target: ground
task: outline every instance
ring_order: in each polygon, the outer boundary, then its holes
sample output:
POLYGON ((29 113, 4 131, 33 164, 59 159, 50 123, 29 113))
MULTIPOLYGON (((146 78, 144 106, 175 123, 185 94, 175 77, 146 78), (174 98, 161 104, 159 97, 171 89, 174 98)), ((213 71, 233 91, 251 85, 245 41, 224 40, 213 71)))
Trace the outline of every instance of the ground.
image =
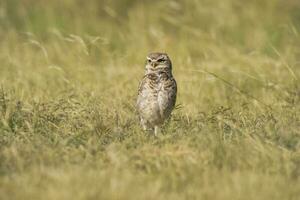
POLYGON ((0 199, 44 199, 48 200, 89 199, 243 199, 267 200, 300 199, 300 33, 300 3, 295 0, 266 0, 240 1, 236 0, 162 1, 114 0, 66 1, 3 0, 0 6, 0 199), (144 133, 139 125, 135 105, 139 81, 143 75, 146 55, 152 51, 163 51, 168 53, 173 62, 174 75, 178 85, 177 105, 170 120, 164 127, 159 137, 144 133))

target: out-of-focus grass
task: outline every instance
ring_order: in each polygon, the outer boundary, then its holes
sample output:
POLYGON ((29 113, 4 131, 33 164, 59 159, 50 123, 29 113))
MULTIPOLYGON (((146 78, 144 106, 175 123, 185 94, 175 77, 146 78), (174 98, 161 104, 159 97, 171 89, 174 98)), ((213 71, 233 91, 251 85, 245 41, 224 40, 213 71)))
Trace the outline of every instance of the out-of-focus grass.
POLYGON ((300 195, 300 81, 299 59, 300 55, 300 3, 296 0, 264 0, 240 1, 236 0, 162 1, 114 0, 108 1, 84 0, 2 0, 0 6, 0 199, 223 199, 298 199, 300 195), (138 83, 143 73, 143 65, 146 54, 151 51, 164 51, 169 53, 174 65, 174 73, 179 87, 177 107, 170 122, 164 127, 163 134, 157 139, 140 131, 134 106, 138 83))

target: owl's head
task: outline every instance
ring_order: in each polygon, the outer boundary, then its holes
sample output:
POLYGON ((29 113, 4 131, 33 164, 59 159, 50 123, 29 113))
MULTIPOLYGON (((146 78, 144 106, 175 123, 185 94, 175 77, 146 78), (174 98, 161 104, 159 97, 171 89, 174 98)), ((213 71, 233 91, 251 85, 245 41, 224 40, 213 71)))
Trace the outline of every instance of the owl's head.
POLYGON ((170 59, 166 53, 163 53, 156 52, 148 54, 146 64, 146 73, 157 72, 163 71, 169 73, 171 73, 172 69, 172 64, 170 59))

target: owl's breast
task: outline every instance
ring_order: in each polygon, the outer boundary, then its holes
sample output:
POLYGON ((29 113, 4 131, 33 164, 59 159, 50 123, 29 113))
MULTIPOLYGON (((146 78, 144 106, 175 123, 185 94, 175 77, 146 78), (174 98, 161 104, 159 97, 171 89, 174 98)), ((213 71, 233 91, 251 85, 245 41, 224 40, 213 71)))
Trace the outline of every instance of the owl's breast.
POLYGON ((175 80, 171 77, 164 73, 159 74, 150 74, 145 76, 140 85, 137 103, 137 108, 139 112, 140 116, 149 121, 153 121, 153 123, 160 123, 164 121, 164 119, 168 118, 174 106, 176 99, 176 84, 175 80))
POLYGON ((140 87, 137 102, 137 108, 140 115, 142 118, 146 119, 152 123, 158 123, 161 119, 159 106, 158 101, 158 84, 156 80, 146 79, 148 80, 143 80, 143 81, 140 87))

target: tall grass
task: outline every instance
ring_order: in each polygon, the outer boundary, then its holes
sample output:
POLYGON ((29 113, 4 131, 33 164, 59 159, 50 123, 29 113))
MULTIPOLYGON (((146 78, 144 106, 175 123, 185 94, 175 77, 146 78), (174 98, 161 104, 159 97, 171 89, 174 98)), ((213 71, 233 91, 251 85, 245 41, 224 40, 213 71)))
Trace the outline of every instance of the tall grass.
POLYGON ((79 0, 2 0, 0 6, 0 199, 223 199, 298 199, 300 195, 300 72, 299 68, 300 44, 300 3, 295 0, 253 0, 249 1, 223 0, 176 1, 98 0, 83 1, 79 0), (164 127, 161 135, 156 138, 141 131, 134 107, 138 83, 142 76, 145 56, 149 51, 163 51, 169 54, 173 62, 174 74, 179 87, 177 106, 171 119, 164 127))

